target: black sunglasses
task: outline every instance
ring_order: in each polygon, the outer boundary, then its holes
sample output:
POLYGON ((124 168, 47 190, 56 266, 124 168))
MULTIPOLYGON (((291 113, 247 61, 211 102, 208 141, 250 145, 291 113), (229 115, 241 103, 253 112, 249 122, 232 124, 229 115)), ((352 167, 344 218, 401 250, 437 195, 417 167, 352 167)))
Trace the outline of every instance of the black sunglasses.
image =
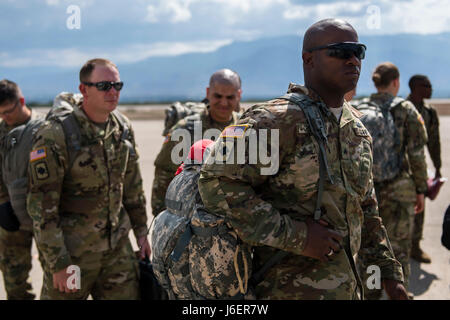
POLYGON ((106 81, 103 81, 99 82, 95 82, 97 83, 89 82, 81 82, 85 85, 90 86, 94 86, 100 91, 108 91, 113 87, 114 87, 116 91, 120 91, 123 87, 124 82, 114 82, 106 81))
POLYGON ((316 47, 306 50, 310 52, 318 50, 327 49, 327 55, 331 57, 335 57, 341 59, 349 59, 354 55, 360 60, 364 59, 365 57, 366 46, 364 44, 353 42, 342 42, 340 43, 335 43, 316 47))

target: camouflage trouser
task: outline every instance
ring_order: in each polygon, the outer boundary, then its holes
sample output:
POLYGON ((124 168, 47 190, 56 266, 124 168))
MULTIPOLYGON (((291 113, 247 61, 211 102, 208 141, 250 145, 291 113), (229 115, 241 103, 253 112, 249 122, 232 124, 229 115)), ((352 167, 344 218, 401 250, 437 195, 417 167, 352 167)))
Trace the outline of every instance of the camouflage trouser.
POLYGON ((420 242, 423 236, 424 216, 424 211, 421 212, 415 215, 414 220, 414 228, 412 236, 412 244, 418 246, 419 246, 419 242, 420 242))
MULTIPOLYGON (((410 266, 409 262, 411 249, 411 240, 414 223, 414 202, 402 202, 391 199, 379 199, 379 210, 382 221, 387 230, 388 237, 389 239, 396 258, 402 265, 403 272, 405 281, 404 285, 407 289, 410 273, 410 266)), ((371 300, 380 299, 382 294, 382 290, 372 289, 368 289, 366 285, 368 275, 365 268, 367 266, 362 266, 361 275, 363 278, 365 298, 371 300)))
POLYGON ((81 276, 80 290, 75 293, 62 293, 53 288, 53 278, 50 272, 44 270, 44 280, 41 295, 41 299, 46 300, 62 300, 87 299, 90 294, 94 300, 137 300, 140 298, 139 285, 139 271, 138 262, 132 248, 128 238, 113 250, 95 253, 88 253, 84 254, 80 257, 71 257, 72 263, 80 268, 81 276))
POLYGON ((31 246, 32 248, 32 232, 19 230, 15 232, 10 232, 0 227, 0 269, 2 272, 8 300, 27 300, 34 299, 35 295, 30 292, 32 288, 30 282, 27 282, 32 265, 31 246))

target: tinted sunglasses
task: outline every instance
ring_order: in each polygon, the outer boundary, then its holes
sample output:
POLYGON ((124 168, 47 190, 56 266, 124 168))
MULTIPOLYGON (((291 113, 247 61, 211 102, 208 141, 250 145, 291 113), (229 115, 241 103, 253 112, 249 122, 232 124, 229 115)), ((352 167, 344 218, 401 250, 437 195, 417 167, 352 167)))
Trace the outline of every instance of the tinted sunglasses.
POLYGON ((97 83, 89 82, 81 82, 85 85, 90 86, 94 86, 100 91, 108 91, 113 87, 114 87, 116 91, 120 91, 123 87, 123 82, 114 82, 106 81, 103 81, 99 82, 95 82, 97 83))
POLYGON ((349 59, 354 55, 360 60, 364 59, 365 57, 366 46, 364 44, 353 42, 342 42, 340 43, 335 43, 322 46, 315 47, 308 50, 305 50, 310 52, 318 50, 327 49, 327 55, 331 57, 335 57, 341 59, 349 59))

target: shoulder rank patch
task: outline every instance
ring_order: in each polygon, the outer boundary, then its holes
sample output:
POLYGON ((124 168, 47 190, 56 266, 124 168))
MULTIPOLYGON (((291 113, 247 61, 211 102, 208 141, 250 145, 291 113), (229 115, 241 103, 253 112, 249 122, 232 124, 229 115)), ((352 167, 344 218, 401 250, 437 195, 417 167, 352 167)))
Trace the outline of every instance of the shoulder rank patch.
POLYGON ((221 134, 220 137, 224 138, 228 137, 233 138, 243 138, 245 133, 245 132, 249 126, 250 125, 231 125, 227 127, 226 127, 221 134))
POLYGON ((48 168, 45 162, 39 162, 34 166, 37 179, 40 180, 44 180, 48 178, 49 177, 49 173, 48 168))
POLYGON ((46 148, 44 147, 40 147, 42 148, 39 148, 30 152, 30 162, 33 162, 40 159, 46 158, 46 148))

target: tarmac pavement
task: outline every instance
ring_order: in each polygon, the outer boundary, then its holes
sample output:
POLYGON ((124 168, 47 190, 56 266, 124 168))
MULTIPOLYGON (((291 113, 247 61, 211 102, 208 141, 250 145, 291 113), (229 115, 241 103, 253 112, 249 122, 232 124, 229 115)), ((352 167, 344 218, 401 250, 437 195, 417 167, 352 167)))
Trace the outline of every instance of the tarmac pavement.
MULTIPOLYGON (((432 258, 432 264, 420 264, 411 259, 411 269, 410 290, 417 300, 428 300, 432 299, 445 300, 450 300, 450 251, 441 245, 442 224, 445 211, 450 202, 450 181, 443 186, 437 199, 433 201, 427 199, 426 204, 424 238, 422 242, 422 247, 432 258)), ((154 175, 154 167, 153 163, 164 139, 161 134, 163 129, 163 120, 134 120, 133 127, 137 141, 144 187, 146 193, 149 224, 152 218, 150 201, 151 197, 151 188, 154 175)), ((440 124, 443 167, 441 171, 444 177, 450 177, 450 116, 440 116, 440 124)), ((39 297, 42 281, 42 270, 39 263, 36 249, 33 244, 33 267, 30 275, 33 286, 34 293, 39 297)), ((2 276, 0 276, 0 300, 6 299, 2 276)), ((137 248, 134 236, 130 231, 130 238, 135 249, 137 248)), ((428 165, 434 175, 434 169, 427 154, 428 165)))

